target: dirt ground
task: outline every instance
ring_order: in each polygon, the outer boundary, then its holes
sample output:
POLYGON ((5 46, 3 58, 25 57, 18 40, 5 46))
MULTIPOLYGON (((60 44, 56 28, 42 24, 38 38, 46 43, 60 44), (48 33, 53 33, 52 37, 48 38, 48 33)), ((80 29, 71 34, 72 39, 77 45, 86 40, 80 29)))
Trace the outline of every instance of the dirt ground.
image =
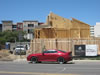
POLYGON ((0 51, 0 61, 12 61, 18 59, 25 59, 26 57, 26 55, 20 55, 22 56, 18 55, 11 54, 9 50, 3 50, 5 49, 1 50, 0 51))

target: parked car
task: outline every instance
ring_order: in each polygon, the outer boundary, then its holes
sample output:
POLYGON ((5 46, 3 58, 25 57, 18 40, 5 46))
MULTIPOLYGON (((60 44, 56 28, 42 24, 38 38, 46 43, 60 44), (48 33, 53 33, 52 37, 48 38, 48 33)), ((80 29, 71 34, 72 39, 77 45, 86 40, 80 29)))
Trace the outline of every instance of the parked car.
POLYGON ((24 45, 17 45, 15 49, 15 53, 13 54, 18 55, 25 55, 26 53, 26 49, 24 45))
POLYGON ((51 50, 46 50, 41 53, 31 54, 27 57, 27 61, 30 61, 32 63, 38 63, 44 61, 48 61, 49 62, 50 61, 57 62, 61 64, 62 62, 62 64, 72 60, 72 52, 66 52, 61 50, 53 49, 51 50))

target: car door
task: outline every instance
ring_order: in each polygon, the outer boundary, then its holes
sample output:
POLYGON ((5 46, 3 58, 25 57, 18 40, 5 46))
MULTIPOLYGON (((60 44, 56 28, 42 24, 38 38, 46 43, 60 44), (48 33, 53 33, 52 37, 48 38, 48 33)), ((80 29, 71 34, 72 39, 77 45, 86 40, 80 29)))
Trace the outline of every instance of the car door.
POLYGON ((56 61, 57 57, 57 51, 56 50, 52 50, 51 52, 50 50, 49 57, 50 55, 49 59, 52 61, 56 61))
POLYGON ((38 58, 39 61, 45 61, 49 60, 49 53, 48 55, 49 51, 45 51, 39 55, 38 58))
POLYGON ((57 53, 57 51, 55 50, 50 50, 46 53, 44 53, 45 60, 48 61, 56 61, 57 53))
POLYGON ((50 51, 48 50, 43 52, 43 57, 44 61, 50 61, 50 51))

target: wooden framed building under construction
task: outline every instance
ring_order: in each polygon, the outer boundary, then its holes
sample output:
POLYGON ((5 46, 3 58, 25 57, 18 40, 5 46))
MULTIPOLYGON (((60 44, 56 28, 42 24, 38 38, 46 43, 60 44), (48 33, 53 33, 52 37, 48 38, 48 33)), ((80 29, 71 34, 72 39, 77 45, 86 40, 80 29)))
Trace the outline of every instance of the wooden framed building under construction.
POLYGON ((41 25, 37 27, 34 28, 36 28, 35 30, 35 34, 34 32, 35 38, 32 40, 31 40, 29 53, 40 53, 43 51, 41 50, 53 49, 57 49, 67 51, 72 51, 72 55, 74 56, 75 55, 74 53, 75 51, 74 46, 77 45, 97 45, 98 47, 98 55, 100 55, 100 41, 99 41, 100 39, 92 38, 90 38, 90 25, 89 25, 74 18, 72 18, 72 20, 67 19, 59 16, 53 13, 50 13, 47 18, 47 20, 45 24, 43 25, 41 25))
POLYGON ((50 13, 47 18, 47 23, 46 21, 45 25, 41 25, 41 27, 37 27, 35 30, 35 38, 78 38, 76 39, 80 38, 78 39, 83 38, 90 38, 90 25, 89 25, 74 18, 72 18, 72 20, 67 19, 59 16, 53 13, 50 13))

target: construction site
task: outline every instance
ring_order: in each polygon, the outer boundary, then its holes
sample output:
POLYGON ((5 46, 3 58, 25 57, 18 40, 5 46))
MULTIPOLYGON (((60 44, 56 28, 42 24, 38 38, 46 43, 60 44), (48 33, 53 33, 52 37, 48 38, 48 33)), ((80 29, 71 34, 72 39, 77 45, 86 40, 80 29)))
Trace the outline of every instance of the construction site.
MULTIPOLYGON (((42 25, 35 27, 34 34, 35 39, 34 37, 34 39, 30 41, 30 46, 29 50, 27 50, 26 56, 21 56, 22 58, 26 58, 27 55, 33 53, 39 53, 43 52, 43 50, 53 49, 57 49, 67 51, 71 51, 73 56, 75 56, 75 45, 96 45, 97 47, 97 55, 100 55, 100 38, 90 37, 90 25, 87 24, 74 18, 70 19, 72 20, 64 18, 55 14, 51 12, 47 17, 46 23, 42 24, 42 25)), ((15 59, 20 58, 20 56, 10 55, 8 51, 2 50, 4 51, 0 51, 0 58, 4 57, 3 59, 4 61, 6 57, 8 59, 12 58, 10 59, 15 59)))
POLYGON ((67 19, 57 15, 51 12, 48 16, 45 24, 42 25, 38 27, 36 27, 34 35, 35 35, 35 37, 32 41, 31 39, 30 46, 30 51, 29 49, 28 53, 39 53, 43 51, 45 49, 58 49, 66 51, 72 51, 72 55, 74 56, 75 55, 74 46, 77 45, 97 45, 98 47, 98 55, 100 55, 100 43, 99 39, 94 38, 90 37, 90 25, 87 24, 74 18, 72 18, 72 20, 67 19))
POLYGON ((74 18, 72 18, 72 20, 67 19, 59 16, 53 13, 50 13, 47 18, 47 20, 45 24, 40 26, 40 28, 38 27, 35 31, 35 38, 45 38, 43 39, 52 38, 74 38, 78 39, 83 38, 90 38, 90 25, 89 25, 74 18))

